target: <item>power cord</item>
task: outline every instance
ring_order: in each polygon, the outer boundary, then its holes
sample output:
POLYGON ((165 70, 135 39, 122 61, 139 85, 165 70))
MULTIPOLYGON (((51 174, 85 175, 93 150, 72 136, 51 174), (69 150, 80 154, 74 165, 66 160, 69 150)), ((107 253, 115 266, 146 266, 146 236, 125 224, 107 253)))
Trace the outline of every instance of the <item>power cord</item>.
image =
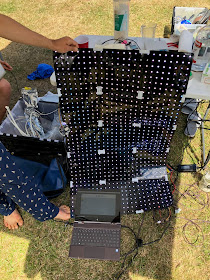
POLYGON ((138 44, 135 40, 128 38, 130 39, 123 39, 125 40, 119 39, 109 39, 103 42, 102 45, 106 43, 107 42, 111 41, 115 41, 114 44, 118 42, 121 43, 128 42, 124 44, 127 46, 128 46, 132 43, 127 41, 131 41, 134 42, 136 46, 137 46, 139 50, 141 50, 140 46, 138 44))
POLYGON ((167 226, 165 228, 160 237, 154 240, 149 242, 143 243, 143 240, 139 238, 139 235, 142 228, 145 216, 145 211, 140 225, 137 234, 135 234, 134 230, 127 226, 123 225, 122 224, 122 228, 124 228, 129 229, 132 233, 134 237, 135 241, 134 248, 129 251, 124 255, 124 259, 122 264, 121 266, 121 270, 118 275, 114 275, 112 279, 115 280, 119 280, 121 277, 131 265, 138 254, 140 246, 141 247, 146 246, 160 241, 168 229, 170 225, 170 217, 172 216, 169 217, 167 226), (134 252, 135 252, 134 256, 128 262, 127 266, 125 266, 125 263, 128 256, 133 253, 134 252))
POLYGON ((12 71, 8 71, 13 77, 15 80, 15 81, 17 88, 18 92, 20 92, 20 91, 17 79, 15 75, 12 71))
POLYGON ((53 222, 56 222, 64 224, 65 227, 69 226, 73 226, 74 223, 68 221, 64 221, 60 220, 62 221, 52 219, 53 222))

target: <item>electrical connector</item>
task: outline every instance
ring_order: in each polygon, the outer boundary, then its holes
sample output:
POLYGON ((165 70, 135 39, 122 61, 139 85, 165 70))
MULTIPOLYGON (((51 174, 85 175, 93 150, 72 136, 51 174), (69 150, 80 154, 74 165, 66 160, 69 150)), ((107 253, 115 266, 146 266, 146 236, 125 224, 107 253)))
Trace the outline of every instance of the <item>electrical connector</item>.
POLYGON ((187 165, 178 165, 177 167, 177 171, 180 172, 196 172, 197 168, 196 164, 191 164, 187 165))
POLYGON ((143 240, 141 239, 137 239, 137 243, 138 247, 142 247, 143 243, 143 240))

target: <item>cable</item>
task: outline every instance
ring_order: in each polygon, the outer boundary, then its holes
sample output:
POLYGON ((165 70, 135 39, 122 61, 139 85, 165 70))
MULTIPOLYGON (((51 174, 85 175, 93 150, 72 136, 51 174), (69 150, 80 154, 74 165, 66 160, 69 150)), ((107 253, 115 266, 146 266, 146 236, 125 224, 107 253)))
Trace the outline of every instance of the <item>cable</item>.
POLYGON ((60 109, 55 109, 55 110, 48 113, 42 113, 39 111, 35 109, 34 111, 40 115, 38 116, 45 116, 49 115, 58 111, 60 109))
POLYGON ((18 92, 20 92, 20 91, 17 79, 15 75, 12 71, 7 71, 10 73, 12 73, 10 74, 14 77, 16 84, 18 92))
POLYGON ((158 211, 159 212, 159 216, 156 220, 155 214, 157 211, 155 212, 154 210, 153 213, 153 218, 154 222, 158 224, 168 222, 171 217, 171 210, 172 209, 168 208, 166 209, 168 213, 166 218, 163 217, 161 210, 158 211))
MULTIPOLYGON (((117 42, 122 43, 125 41, 133 41, 135 43, 139 50, 141 50, 140 46, 138 44, 135 40, 128 38, 130 39, 123 39, 125 40, 119 39, 109 39, 103 42, 102 45, 106 43, 107 42, 111 41, 115 41, 114 44, 117 42)), ((130 44, 125 44, 126 46, 130 44)))
MULTIPOLYGON (((128 38, 124 40, 117 39, 122 43, 126 40, 127 41, 133 41, 135 43, 139 50, 141 50, 140 46, 139 46, 135 40, 128 38)), ((128 45, 128 44, 127 43, 127 45, 128 45)))
POLYGON ((135 233, 130 227, 123 225, 122 224, 122 228, 125 228, 130 230, 134 236, 135 242, 134 248, 129 251, 123 256, 124 258, 123 262, 121 266, 121 271, 117 277, 116 280, 119 280, 120 278, 123 274, 128 268, 130 266, 137 255, 138 253, 138 248, 141 247, 142 241, 141 239, 138 239, 141 229, 142 228, 145 216, 145 212, 144 212, 142 220, 138 230, 137 236, 135 233), (132 261, 131 259, 125 268, 125 262, 127 257, 135 251, 136 249, 136 252, 132 259, 132 261))
POLYGON ((100 44, 102 44, 102 45, 106 43, 107 42, 112 41, 116 41, 113 43, 115 43, 120 40, 117 39, 109 39, 107 40, 100 44))
POLYGON ((125 228, 130 230, 134 236, 135 242, 134 248, 129 251, 124 255, 124 259, 122 264, 121 266, 121 270, 119 274, 117 276, 116 274, 112 277, 114 277, 114 280, 119 280, 123 274, 128 268, 130 266, 137 255, 138 253, 138 239, 136 234, 135 233, 129 226, 121 225, 122 228, 125 228), (128 256, 134 252, 136 249, 136 252, 132 259, 128 262, 127 266, 125 266, 125 262, 128 256))
MULTIPOLYGON (((174 218, 179 218, 187 221, 184 225, 182 229, 182 233, 183 235, 184 241, 190 245, 195 245, 199 240, 200 235, 202 239, 202 244, 204 241, 204 234, 201 228, 197 223, 210 223, 210 221, 206 220, 196 219, 189 219, 184 217, 180 217, 176 215, 175 214, 174 218), (196 239, 195 237, 194 241, 189 241, 189 239, 187 236, 187 228, 191 225, 194 227, 197 232, 196 239)), ((181 195, 178 199, 176 203, 177 204, 178 203, 182 205, 183 207, 187 207, 187 206, 179 202, 182 198, 187 199, 187 197, 188 197, 202 206, 200 209, 194 209, 193 210, 192 205, 188 208, 191 210, 197 211, 199 210, 203 210, 206 206, 208 209, 209 205, 209 198, 208 193, 205 193, 200 190, 196 184, 192 184, 194 185, 191 185, 186 189, 184 193, 182 193, 176 189, 181 195), (205 198, 204 198, 200 195, 204 194, 203 195, 205 194, 205 198), (193 188, 197 188, 194 191, 193 188)), ((174 209, 178 208, 176 207, 178 206, 174 205, 174 209)), ((160 221, 163 223, 166 221, 162 220, 160 221)), ((192 236, 192 235, 193 234, 189 235, 192 236)))
MULTIPOLYGON (((202 127, 204 128, 202 129, 209 130, 210 130, 209 128, 202 127)), ((200 126, 200 128, 201 128, 201 127, 200 126)))
POLYGON ((162 233, 160 237, 155 240, 145 243, 142 244, 142 246, 144 246, 152 244, 161 240, 164 235, 168 229, 170 225, 170 221, 169 219, 168 224, 162 233))
POLYGON ((208 154, 204 163, 203 166, 199 167, 200 170, 205 169, 205 168, 207 165, 210 159, 210 149, 208 153, 208 154))
POLYGON ((170 175, 170 179, 172 184, 174 188, 172 192, 172 194, 175 192, 176 188, 176 186, 172 179, 173 171, 171 171, 170 175))
POLYGON ((52 219, 53 222, 63 223, 65 226, 65 227, 69 226, 73 226, 74 223, 70 223, 69 221, 65 221, 52 219))
POLYGON ((202 230, 200 226, 191 220, 189 220, 184 226, 182 231, 183 233, 184 238, 187 243, 191 245, 194 245, 198 240, 199 236, 198 234, 194 242, 190 242, 186 235, 186 229, 188 225, 189 227, 189 223, 192 223, 195 227, 198 232, 201 231, 203 242, 204 240, 204 235, 202 230))
MULTIPOLYGON (((168 161, 166 165, 168 165, 166 166, 173 170, 177 172, 178 172, 176 167, 172 166, 168 161)), ((188 142, 183 149, 182 153, 183 155, 185 151, 190 145, 191 141, 188 141, 188 142)))
POLYGON ((183 198, 187 199, 187 197, 189 197, 194 201, 203 207, 194 209, 191 206, 187 208, 189 208, 193 211, 203 210, 204 208, 209 206, 209 198, 208 193, 204 193, 203 191, 199 189, 196 183, 194 184, 189 186, 183 193, 179 191, 180 197, 177 199, 176 204, 178 203, 184 207, 188 207, 179 201, 183 198), (205 199, 200 195, 205 195, 205 199))
POLYGON ((8 114, 7 115, 7 116, 11 123, 15 126, 22 136, 28 137, 31 136, 25 133, 25 132, 21 130, 14 119, 10 110, 8 106, 5 106, 5 110, 6 109, 8 114))
POLYGON ((138 251, 139 247, 145 246, 160 241, 166 232, 169 227, 170 223, 170 221, 171 213, 169 209, 169 215, 167 219, 165 221, 168 219, 168 224, 162 233, 160 237, 155 240, 145 243, 143 243, 142 239, 140 239, 138 238, 144 221, 145 216, 145 212, 140 225, 140 226, 138 230, 138 234, 136 235, 135 233, 130 227, 126 226, 123 225, 122 227, 130 230, 134 236, 135 240, 135 244, 133 249, 132 249, 124 255, 124 259, 122 264, 121 267, 122 268, 120 272, 117 277, 113 279, 115 280, 119 280, 120 278, 123 274, 129 267, 132 263, 138 254, 138 251), (128 263, 126 267, 125 265, 125 262, 128 255, 133 254, 131 253, 135 252, 135 254, 132 258, 128 263))

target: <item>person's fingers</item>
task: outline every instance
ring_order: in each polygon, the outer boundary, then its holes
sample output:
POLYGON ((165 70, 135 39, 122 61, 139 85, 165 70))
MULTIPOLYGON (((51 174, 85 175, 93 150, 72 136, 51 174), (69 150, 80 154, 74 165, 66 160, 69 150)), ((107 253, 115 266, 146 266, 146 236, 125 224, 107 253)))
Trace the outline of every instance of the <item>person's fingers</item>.
POLYGON ((68 50, 66 51, 72 51, 77 52, 79 47, 78 43, 72 39, 68 37, 64 37, 64 38, 66 41, 66 45, 68 46, 68 50))
POLYGON ((12 67, 6 62, 2 61, 1 63, 5 70, 11 71, 12 69, 12 67))
POLYGON ((73 51, 75 52, 77 51, 79 46, 78 47, 78 43, 69 37, 64 37, 59 39, 53 40, 52 41, 52 49, 59 52, 64 53, 69 51, 73 51))
POLYGON ((77 47, 73 47, 72 50, 73 52, 77 52, 78 50, 78 48, 77 47))
POLYGON ((70 39, 69 44, 69 45, 78 49, 79 47, 78 43, 72 39, 70 39))
POLYGON ((3 68, 8 71, 9 71, 13 70, 9 67, 5 65, 3 65, 3 68))

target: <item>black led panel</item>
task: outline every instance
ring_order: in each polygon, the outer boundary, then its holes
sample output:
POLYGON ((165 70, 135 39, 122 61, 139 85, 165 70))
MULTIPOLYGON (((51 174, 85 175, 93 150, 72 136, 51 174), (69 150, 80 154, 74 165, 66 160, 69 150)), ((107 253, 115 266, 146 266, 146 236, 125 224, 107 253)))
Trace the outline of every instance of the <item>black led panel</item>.
MULTIPOLYGON (((121 213, 126 214, 136 213, 140 213, 144 211, 167 208, 173 204, 173 200, 169 183, 165 178, 161 179, 153 179, 139 180, 138 182, 122 181, 113 182, 109 182, 104 186, 99 184, 95 184, 84 182, 82 186, 83 188, 99 190, 110 189, 121 189, 121 200, 122 202, 121 213)), ((71 189, 71 204, 72 216, 74 216, 75 197, 78 188, 81 188, 81 185, 74 185, 71 189)))
MULTIPOLYGON (((192 55, 183 53, 160 51, 154 51, 147 54, 142 54, 138 51, 105 50, 100 52, 89 49, 83 49, 75 53, 70 52, 65 54, 54 53, 54 58, 57 86, 61 94, 60 99, 60 105, 63 120, 70 131, 66 138, 66 145, 72 181, 72 195, 78 187, 103 188, 115 183, 115 187, 121 186, 122 191, 124 182, 132 182, 132 179, 139 176, 139 167, 145 167, 164 166, 169 151, 171 139, 176 128, 177 119, 180 108, 180 101, 182 96, 186 91, 192 60, 192 55)), ((133 192, 129 195, 134 198, 136 193, 139 197, 139 205, 145 210, 168 207, 172 202, 171 197, 160 202, 165 190, 168 189, 168 183, 157 183, 158 188, 162 189, 160 196, 154 194, 154 202, 149 206, 142 202, 144 196, 150 196, 151 187, 146 193, 138 192, 139 188, 147 189, 146 179, 144 183, 136 183, 131 184, 133 192)), ((130 203, 127 212, 132 211, 130 203)), ((170 192, 166 192, 170 197, 170 192)), ((155 180, 154 189, 155 194, 155 180)))

